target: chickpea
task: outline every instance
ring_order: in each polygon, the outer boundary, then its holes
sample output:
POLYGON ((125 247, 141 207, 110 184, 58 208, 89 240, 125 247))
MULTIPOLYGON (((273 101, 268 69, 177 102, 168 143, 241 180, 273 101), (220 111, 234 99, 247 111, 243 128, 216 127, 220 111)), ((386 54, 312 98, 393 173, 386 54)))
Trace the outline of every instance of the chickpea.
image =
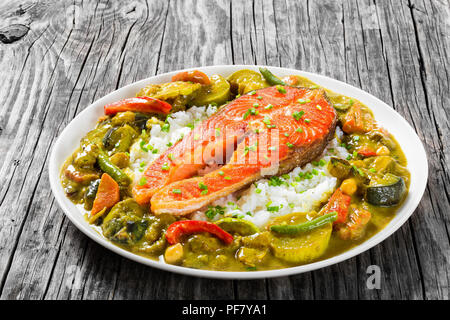
POLYGON ((376 151, 376 155, 379 156, 388 156, 390 153, 390 151, 386 146, 383 146, 379 147, 376 151))
POLYGON ((354 194, 356 192, 357 188, 357 184, 354 178, 348 178, 343 181, 340 187, 342 191, 343 192, 348 195, 350 196, 354 194))
POLYGON ((184 252, 183 247, 180 243, 176 244, 168 247, 165 252, 164 257, 166 262, 170 264, 175 264, 179 262, 180 262, 183 257, 184 252))

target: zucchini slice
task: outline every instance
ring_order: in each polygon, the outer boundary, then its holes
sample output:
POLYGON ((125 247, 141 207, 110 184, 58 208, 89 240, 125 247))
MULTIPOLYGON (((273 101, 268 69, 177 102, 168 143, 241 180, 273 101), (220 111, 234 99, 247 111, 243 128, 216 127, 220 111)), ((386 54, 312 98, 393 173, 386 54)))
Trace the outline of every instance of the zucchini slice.
POLYGON ((251 91, 263 88, 270 86, 263 77, 260 73, 246 69, 242 69, 244 70, 239 70, 230 75, 227 79, 231 86, 231 91, 240 95, 245 94, 251 91))
POLYGON ((219 227, 228 232, 233 233, 237 233, 243 236, 251 235, 259 232, 259 228, 255 226, 252 222, 246 220, 228 217, 227 218, 223 218, 217 221, 216 223, 219 227))
MULTIPOLYGON (((301 264, 310 262, 320 257, 327 249, 332 231, 332 223, 330 222, 319 227, 296 235, 280 235, 274 236, 271 242, 271 248, 274 255, 276 257, 287 262, 301 264)), ((297 213, 277 218, 273 223, 278 223, 283 220, 288 224, 295 224, 307 222, 307 213, 297 213)))
POLYGON ((401 201, 404 196, 406 192, 406 186, 403 178, 390 174, 386 174, 383 180, 385 183, 370 186, 370 185, 366 188, 366 192, 365 197, 367 202, 373 205, 378 206, 392 206, 397 205, 401 201))
POLYGON ((222 105, 223 104, 230 99, 230 83, 220 75, 214 75, 210 77, 211 82, 211 86, 205 86, 198 95, 190 104, 198 106, 203 106, 215 103, 218 105, 222 105))

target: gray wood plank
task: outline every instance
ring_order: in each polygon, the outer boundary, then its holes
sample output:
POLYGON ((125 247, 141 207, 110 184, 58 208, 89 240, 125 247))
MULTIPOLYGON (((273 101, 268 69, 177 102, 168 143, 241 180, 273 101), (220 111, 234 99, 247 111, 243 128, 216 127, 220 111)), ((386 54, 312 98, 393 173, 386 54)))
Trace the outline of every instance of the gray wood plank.
POLYGON ((449 174, 450 144, 448 138, 450 134, 449 116, 450 112, 450 79, 449 75, 450 63, 450 1, 418 1, 414 0, 408 3, 417 42, 417 48, 419 56, 420 75, 425 96, 418 105, 416 119, 418 128, 424 129, 423 137, 427 148, 430 175, 426 195, 419 208, 421 213, 413 216, 412 223, 417 231, 415 235, 417 250, 423 271, 424 291, 427 299, 450 299, 450 274, 449 270, 450 244, 450 178, 449 174))
MULTIPOLYGON (((8 109, 5 130, 7 134, 1 136, 2 142, 10 133, 13 139, 7 143, 18 145, 20 149, 9 149, 1 171, 10 172, 14 163, 11 159, 21 159, 23 168, 2 184, 2 219, 15 218, 14 228, 2 228, 0 240, 5 249, 0 253, 3 262, 0 268, 4 281, 2 297, 42 298, 47 288, 52 272, 63 273, 68 265, 66 259, 71 260, 69 267, 80 259, 70 255, 73 247, 64 245, 58 237, 63 215, 61 209, 49 210, 50 206, 54 206, 48 183, 46 162, 51 145, 57 135, 76 114, 96 99, 122 85, 123 74, 127 74, 129 82, 134 81, 133 74, 128 72, 128 68, 145 73, 151 74, 155 71, 159 48, 152 45, 162 33, 162 24, 148 24, 147 19, 158 20, 165 5, 162 0, 158 7, 156 2, 150 9, 145 3, 130 2, 117 9, 106 2, 77 3, 66 6, 64 2, 54 2, 52 11, 43 5, 30 8, 29 16, 34 18, 30 25, 30 33, 39 36, 28 53, 26 45, 20 52, 13 52, 13 48, 6 49, 6 54, 28 56, 22 76, 16 69, 15 75, 30 82, 21 88, 29 88, 30 94, 23 94, 23 99, 11 90, 9 99, 15 99, 17 106, 11 105, 8 109), (129 41, 133 31, 147 41, 129 41), (139 64, 133 59, 137 56, 147 56, 139 64), (15 129, 21 125, 31 133, 15 129), (127 56, 129 48, 133 48, 134 52, 127 56), (17 117, 20 112, 25 113, 25 117, 17 117), (29 111, 20 111, 27 106, 29 111), (35 287, 27 285, 35 282, 35 287), (68 12, 67 16, 59 13, 68 12), (36 93, 40 89, 40 95, 36 93)), ((109 260, 99 266, 97 253, 100 248, 91 241, 81 254, 85 258, 79 267, 83 270, 108 270, 108 276, 117 277, 116 271, 110 272, 109 266, 118 265, 119 257, 111 254, 109 260)), ((105 274, 101 272, 90 272, 84 284, 88 287, 84 296, 109 298, 114 288, 114 282, 102 281, 106 288, 97 287, 105 274)), ((5 64, 24 59, 2 59, 5 64)), ((5 15, 13 12, 18 7, 12 7, 5 15)))

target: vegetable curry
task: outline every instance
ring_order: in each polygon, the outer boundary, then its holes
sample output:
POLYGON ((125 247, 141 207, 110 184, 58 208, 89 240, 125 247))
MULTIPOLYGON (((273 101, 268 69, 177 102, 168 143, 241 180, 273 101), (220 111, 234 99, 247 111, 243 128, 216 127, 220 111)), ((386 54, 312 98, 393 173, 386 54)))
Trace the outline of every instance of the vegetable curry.
MULTIPOLYGON (((84 212, 88 222, 106 238, 115 244, 136 254, 155 259, 163 257, 164 262, 192 268, 231 271, 251 271, 283 268, 310 263, 340 254, 367 240, 387 225, 403 202, 408 191, 410 176, 404 154, 393 136, 377 124, 369 108, 356 100, 320 87, 306 78, 294 75, 280 78, 261 67, 260 72, 240 70, 225 78, 220 75, 208 76, 199 71, 182 72, 173 77, 172 82, 150 85, 140 90, 135 97, 122 100, 105 106, 105 115, 99 119, 97 126, 82 139, 78 148, 66 161, 61 172, 61 182, 68 198, 84 212), (208 206, 205 212, 206 217, 215 216, 216 220, 196 219, 194 214, 182 216, 153 213, 149 205, 138 204, 131 189, 137 184, 146 184, 130 167, 130 147, 141 140, 140 146, 145 152, 159 153, 144 142, 153 126, 159 126, 162 132, 167 131, 169 124, 167 120, 174 112, 186 110, 193 106, 217 105, 218 109, 240 96, 257 94, 258 90, 276 85, 280 94, 288 87, 323 89, 330 104, 334 107, 342 134, 337 141, 349 152, 346 158, 333 157, 323 165, 337 182, 335 189, 313 212, 296 212, 271 218, 268 224, 260 227, 241 217, 226 216, 220 206, 208 206)), ((201 193, 208 193, 207 186, 199 185, 201 193)), ((273 178, 283 181, 283 175, 273 178)), ((299 104, 309 104, 306 99, 299 104)), ((297 179, 309 179, 304 175, 297 179)), ((182 191, 173 188, 175 194, 182 191)))

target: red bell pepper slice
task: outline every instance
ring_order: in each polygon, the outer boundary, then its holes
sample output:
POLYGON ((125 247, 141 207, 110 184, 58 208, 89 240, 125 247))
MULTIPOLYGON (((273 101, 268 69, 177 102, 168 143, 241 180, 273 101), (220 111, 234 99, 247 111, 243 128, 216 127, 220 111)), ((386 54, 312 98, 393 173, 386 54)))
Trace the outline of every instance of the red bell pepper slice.
POLYGON ((113 115, 119 112, 131 111, 135 112, 152 113, 157 113, 168 114, 173 107, 168 103, 151 97, 143 96, 139 97, 127 98, 104 106, 104 111, 106 115, 113 115))
POLYGON ((204 85, 209 85, 211 82, 208 76, 204 73, 198 70, 194 70, 192 71, 187 71, 181 72, 177 74, 172 77, 172 82, 177 81, 188 81, 201 84, 204 85))
POLYGON ((372 149, 368 147, 362 147, 356 152, 360 155, 366 157, 370 157, 375 156, 377 155, 375 151, 372 149))
POLYGON ((342 192, 342 191, 339 187, 333 194, 330 198, 327 204, 322 208, 321 213, 326 214, 332 212, 337 212, 338 216, 334 223, 334 224, 347 222, 348 213, 351 200, 351 196, 348 195, 342 192))
POLYGON ((183 221, 178 221, 171 224, 168 228, 166 232, 166 238, 168 243, 172 245, 180 242, 182 237, 190 234, 203 232, 207 232, 215 236, 221 240, 226 244, 229 244, 233 242, 233 236, 215 224, 210 222, 205 221, 193 220, 185 220, 183 221))

